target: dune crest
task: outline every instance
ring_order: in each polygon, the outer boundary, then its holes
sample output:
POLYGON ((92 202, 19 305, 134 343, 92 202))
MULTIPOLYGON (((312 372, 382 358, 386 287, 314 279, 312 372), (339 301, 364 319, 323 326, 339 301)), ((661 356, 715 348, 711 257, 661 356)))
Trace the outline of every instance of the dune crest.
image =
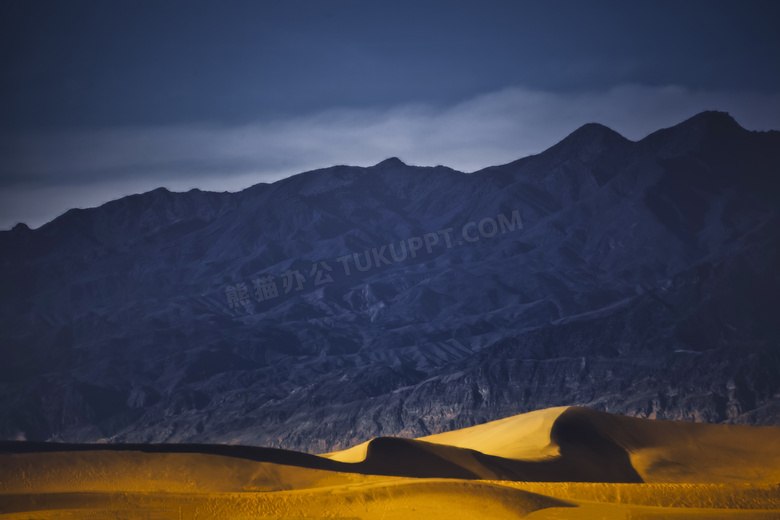
POLYGON ((477 450, 483 453, 512 459, 527 460, 542 460, 557 456, 560 448, 551 441, 550 432, 554 423, 569 407, 557 407, 534 411, 467 428, 424 437, 418 439, 437 444, 443 444, 477 450))

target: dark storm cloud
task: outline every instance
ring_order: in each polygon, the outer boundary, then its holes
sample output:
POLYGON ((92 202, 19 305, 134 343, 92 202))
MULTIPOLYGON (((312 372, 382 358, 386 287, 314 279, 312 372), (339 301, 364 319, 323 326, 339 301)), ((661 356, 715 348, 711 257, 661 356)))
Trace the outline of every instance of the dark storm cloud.
POLYGON ((196 1, 73 1, 7 0, 0 7, 0 32, 4 69, 0 102, 0 120, 3 127, 149 125, 188 122, 250 122, 272 115, 299 115, 333 107, 385 107, 411 102, 448 105, 509 86, 558 91, 609 88, 619 84, 680 85, 691 88, 775 91, 780 87, 780 37, 775 27, 780 11, 777 2, 665 1, 626 2, 416 1, 369 2, 353 1, 236 1, 231 3, 196 1))

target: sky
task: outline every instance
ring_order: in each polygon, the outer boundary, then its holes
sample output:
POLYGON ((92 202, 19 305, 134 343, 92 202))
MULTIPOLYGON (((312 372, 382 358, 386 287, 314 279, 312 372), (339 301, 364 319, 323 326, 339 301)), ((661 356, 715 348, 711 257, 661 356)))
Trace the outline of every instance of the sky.
POLYGON ((725 110, 750 131, 780 128, 780 1, 660 0, 606 1, 400 0, 231 0, 3 0, 0 4, 0 230, 24 222, 35 229, 73 207, 92 207, 110 200, 164 186, 172 190, 234 191, 316 168, 340 164, 370 166, 395 155, 410 165, 445 165, 467 173, 543 151, 585 123, 599 121, 635 141, 660 128, 672 126, 704 110, 725 110))

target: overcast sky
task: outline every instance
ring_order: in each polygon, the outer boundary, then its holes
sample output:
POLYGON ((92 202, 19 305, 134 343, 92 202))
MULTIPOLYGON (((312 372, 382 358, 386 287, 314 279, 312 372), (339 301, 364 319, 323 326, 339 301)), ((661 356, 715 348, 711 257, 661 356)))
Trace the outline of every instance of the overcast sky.
POLYGON ((22 221, 36 228, 72 207, 89 207, 126 195, 165 186, 178 192, 193 188, 233 191, 311 169, 338 164, 371 165, 394 155, 413 165, 445 165, 468 172, 543 151, 586 122, 601 122, 634 140, 707 109, 726 110, 751 131, 780 128, 780 1, 536 1, 444 0, 341 1, 1 0, 0 17, 0 230, 22 221))

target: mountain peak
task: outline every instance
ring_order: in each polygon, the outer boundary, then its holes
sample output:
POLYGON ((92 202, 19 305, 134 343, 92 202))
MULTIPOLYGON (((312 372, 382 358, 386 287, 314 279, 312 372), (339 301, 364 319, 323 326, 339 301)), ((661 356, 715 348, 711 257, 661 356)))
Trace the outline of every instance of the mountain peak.
POLYGON ((569 156, 567 157, 577 156, 581 160, 586 162, 592 160, 597 156, 610 150, 614 150, 630 141, 617 132, 606 126, 598 123, 589 123, 580 127, 565 138, 547 151, 556 155, 569 156))
POLYGON ((672 128, 689 133, 704 135, 711 135, 715 134, 736 132, 744 130, 730 114, 726 112, 716 111, 704 111, 686 120, 672 128))
POLYGON ((687 151, 699 149, 707 144, 717 147, 728 142, 733 145, 733 139, 737 138, 740 134, 747 133, 728 112, 714 111, 704 111, 672 127, 659 130, 651 134, 642 140, 643 144, 649 146, 657 153, 664 155, 678 155, 687 151))
POLYGON ((29 227, 26 223, 20 222, 13 226, 12 231, 19 233, 22 233, 31 231, 29 227))
POLYGON ((732 126, 739 126, 735 119, 727 112, 723 111, 717 111, 714 110, 710 111, 704 111, 695 115, 687 120, 681 123, 681 125, 691 122, 704 122, 708 124, 726 124, 732 126))
POLYGON ((569 135, 583 134, 581 135, 595 136, 619 134, 610 128, 605 125, 595 122, 591 122, 583 125, 569 135))
POLYGON ((566 137, 562 142, 573 142, 579 144, 595 142, 601 142, 605 140, 627 141, 621 134, 602 124, 593 122, 594 123, 588 123, 580 127, 566 137))
POLYGON ((388 168, 403 167, 408 166, 397 157, 391 157, 384 160, 374 166, 378 168, 388 168))

